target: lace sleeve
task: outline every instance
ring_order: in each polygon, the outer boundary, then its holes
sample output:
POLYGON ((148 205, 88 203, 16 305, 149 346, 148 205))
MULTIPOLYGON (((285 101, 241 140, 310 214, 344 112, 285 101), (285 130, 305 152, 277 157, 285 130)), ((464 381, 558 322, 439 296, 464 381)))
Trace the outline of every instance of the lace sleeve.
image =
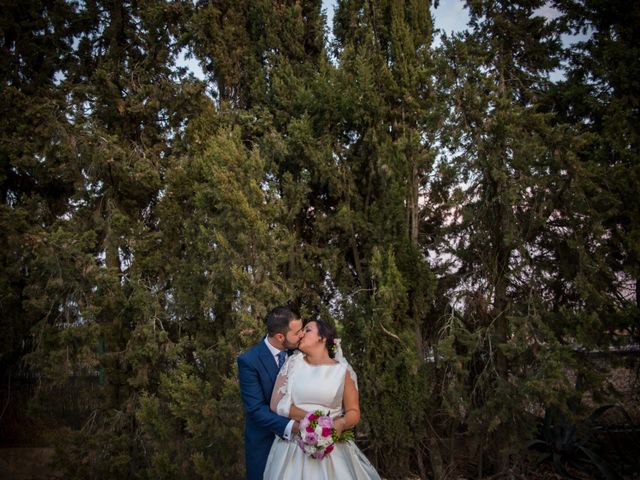
POLYGON ((358 390, 357 376, 354 370, 350 364, 345 358, 342 351, 341 344, 341 338, 336 338, 334 342, 336 347, 335 356, 334 354, 334 359, 340 363, 346 366, 348 372, 355 386, 356 390, 358 390))
POLYGON ((271 410, 282 416, 289 417, 289 413, 292 402, 291 395, 290 383, 292 379, 297 365, 302 357, 302 353, 297 351, 288 357, 277 376, 272 395, 270 405, 271 410))

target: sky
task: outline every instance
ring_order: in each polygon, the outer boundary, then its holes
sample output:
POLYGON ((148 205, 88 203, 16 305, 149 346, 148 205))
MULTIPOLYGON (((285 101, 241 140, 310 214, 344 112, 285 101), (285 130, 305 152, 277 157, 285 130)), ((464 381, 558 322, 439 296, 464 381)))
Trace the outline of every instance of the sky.
MULTIPOLYGON (((432 14, 434 18, 435 27, 442 30, 447 33, 464 30, 469 17, 464 9, 462 0, 440 0, 439 5, 437 9, 432 8, 432 14)), ((336 2, 335 0, 322 0, 323 9, 327 12, 328 25, 332 27, 333 21, 333 13, 336 2)))
MULTIPOLYGON (((436 30, 437 28, 448 34, 465 30, 469 19, 469 15, 465 9, 463 0, 439 0, 438 8, 431 8, 433 18, 436 30)), ((328 25, 332 26, 333 12, 337 0, 322 0, 323 9, 326 11, 328 19, 328 25)), ((558 12, 550 6, 545 6, 538 9, 537 13, 542 16, 549 18, 553 18, 557 16, 558 12)))
MULTIPOLYGON (((464 7, 464 2, 461 0, 439 0, 439 7, 431 9, 435 28, 447 34, 454 32, 458 32, 466 29, 469 17, 464 7)), ((327 16, 327 24, 331 30, 333 23, 333 14, 337 0, 322 0, 322 7, 327 16)), ((204 79, 203 72, 195 60, 189 60, 182 58, 177 65, 185 65, 192 71, 197 78, 204 79)), ((559 13, 550 7, 545 6, 538 10, 539 14, 548 18, 554 18, 559 13)), ((563 36, 563 41, 569 44, 577 40, 581 39, 581 37, 573 37, 563 36)), ((558 71, 551 74, 553 79, 558 79, 560 74, 558 71)), ((438 44, 437 34, 434 39, 434 44, 438 44)))
MULTIPOLYGON (((461 0, 440 0, 439 5, 437 9, 432 8, 432 13, 436 28, 448 34, 455 31, 465 30, 468 17, 461 0)), ((336 3, 336 0, 322 0, 322 7, 327 15, 327 24, 331 30, 333 23, 333 15, 336 3)), ((182 58, 177 65, 185 65, 192 71, 197 78, 204 79, 203 72, 195 60, 189 60, 182 58)))
MULTIPOLYGON (((433 0, 431 10, 435 29, 440 31, 449 35, 454 32, 459 32, 466 29, 469 20, 469 16, 465 8, 463 0, 439 0, 438 8, 433 8, 433 0)), ((336 0, 322 0, 322 5, 327 15, 327 23, 330 29, 333 24, 333 13, 336 4, 336 0)), ((547 5, 537 10, 537 14, 550 19, 554 18, 559 15, 558 11, 547 5)), ((574 42, 585 39, 584 35, 573 36, 563 35, 562 40, 565 45, 570 45, 574 42)), ((561 80, 564 76, 564 73, 560 69, 550 73, 550 80, 555 81, 561 80)), ((439 36, 436 32, 434 36, 433 45, 436 46, 439 44, 439 36)))

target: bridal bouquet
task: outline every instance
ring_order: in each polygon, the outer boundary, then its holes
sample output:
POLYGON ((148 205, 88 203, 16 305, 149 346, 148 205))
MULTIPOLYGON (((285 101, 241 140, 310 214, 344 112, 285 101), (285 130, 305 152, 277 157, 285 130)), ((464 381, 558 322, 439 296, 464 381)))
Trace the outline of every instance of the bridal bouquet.
POLYGON ((319 410, 307 413, 300 423, 300 435, 298 439, 298 444, 305 454, 317 459, 322 459, 328 455, 333 451, 335 441, 337 440, 332 418, 327 414, 326 416, 319 410))

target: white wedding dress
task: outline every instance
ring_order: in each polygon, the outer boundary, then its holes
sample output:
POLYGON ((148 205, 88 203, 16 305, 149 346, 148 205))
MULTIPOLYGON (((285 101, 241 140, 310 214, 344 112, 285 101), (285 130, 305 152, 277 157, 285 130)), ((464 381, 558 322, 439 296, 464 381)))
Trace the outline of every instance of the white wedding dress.
MULTIPOLYGON (((312 365, 306 362, 301 352, 296 352, 287 359, 277 378, 272 399, 272 406, 280 415, 288 416, 291 404, 307 411, 320 410, 324 413, 328 412, 333 419, 339 416, 343 413, 342 401, 346 374, 350 375, 357 386, 357 379, 350 365, 340 356, 339 363, 331 365, 312 365)), ((307 456, 298 445, 295 438, 289 441, 276 437, 267 460, 264 476, 264 480, 331 480, 354 479, 360 480, 381 479, 369 461, 352 440, 336 442, 333 451, 321 460, 307 456)))

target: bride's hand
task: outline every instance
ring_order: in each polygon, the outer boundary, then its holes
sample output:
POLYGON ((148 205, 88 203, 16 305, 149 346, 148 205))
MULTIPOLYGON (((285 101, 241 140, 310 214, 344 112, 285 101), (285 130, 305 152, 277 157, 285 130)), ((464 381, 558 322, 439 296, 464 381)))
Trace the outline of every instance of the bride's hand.
POLYGON ((343 417, 340 417, 335 420, 334 421, 334 428, 336 431, 337 436, 340 436, 344 430, 346 425, 343 417))

